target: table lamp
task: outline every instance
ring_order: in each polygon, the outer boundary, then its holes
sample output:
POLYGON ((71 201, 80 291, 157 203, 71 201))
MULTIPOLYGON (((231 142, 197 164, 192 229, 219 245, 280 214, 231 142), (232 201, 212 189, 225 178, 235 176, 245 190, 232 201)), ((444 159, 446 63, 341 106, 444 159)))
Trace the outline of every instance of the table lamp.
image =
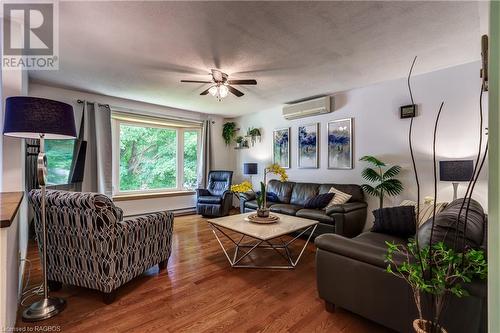
POLYGON ((473 175, 473 160, 449 160, 445 161, 439 161, 440 181, 451 181, 453 185, 454 191, 453 200, 457 199, 458 188, 459 182, 466 182, 470 181, 473 175))
POLYGON ((252 176, 258 174, 258 164, 256 163, 244 163, 243 166, 243 171, 244 175, 250 175, 250 180, 252 183, 252 176))
POLYGON ((66 302, 63 298, 49 297, 47 281, 47 255, 46 242, 47 238, 46 217, 46 191, 47 160, 44 151, 44 139, 70 139, 76 137, 76 132, 72 105, 56 101, 42 98, 21 96, 7 98, 5 104, 5 116, 3 134, 7 136, 23 138, 40 139, 40 147, 37 162, 37 175, 42 194, 41 209, 42 239, 42 259, 43 281, 43 299, 32 304, 23 312, 23 321, 37 321, 50 318, 61 312, 65 308, 66 302))
POLYGON ((243 173, 246 175, 254 175, 258 174, 258 164, 256 163, 244 163, 243 168, 243 173))

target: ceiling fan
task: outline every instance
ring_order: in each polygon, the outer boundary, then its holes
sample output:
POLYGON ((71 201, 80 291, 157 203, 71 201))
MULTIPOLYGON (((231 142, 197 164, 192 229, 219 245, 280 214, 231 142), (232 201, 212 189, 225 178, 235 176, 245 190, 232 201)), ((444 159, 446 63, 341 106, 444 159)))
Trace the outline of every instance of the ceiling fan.
POLYGON ((194 83, 209 83, 213 84, 212 86, 200 93, 200 95, 205 95, 210 94, 215 97, 220 101, 227 96, 230 91, 233 94, 239 98, 245 94, 231 85, 256 85, 257 81, 253 79, 233 80, 228 80, 228 74, 216 69, 211 69, 212 81, 192 80, 181 80, 181 82, 194 83))

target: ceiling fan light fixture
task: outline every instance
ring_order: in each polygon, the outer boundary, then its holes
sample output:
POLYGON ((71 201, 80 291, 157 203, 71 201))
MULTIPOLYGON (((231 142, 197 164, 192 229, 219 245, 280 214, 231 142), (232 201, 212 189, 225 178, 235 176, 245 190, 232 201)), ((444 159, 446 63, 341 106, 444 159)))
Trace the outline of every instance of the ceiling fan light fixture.
POLYGON ((209 93, 213 96, 215 97, 218 93, 218 87, 214 85, 215 86, 213 86, 209 89, 209 93))
POLYGON ((181 82, 200 83, 209 83, 212 85, 207 89, 203 90, 200 94, 202 96, 210 94, 214 97, 219 101, 227 97, 231 93, 237 97, 241 97, 245 94, 232 85, 256 85, 257 81, 253 79, 228 80, 228 75, 216 69, 211 69, 212 81, 188 80, 181 80, 181 82))
POLYGON ((229 90, 227 86, 226 85, 222 85, 220 86, 219 87, 219 94, 220 98, 224 98, 227 97, 229 90))

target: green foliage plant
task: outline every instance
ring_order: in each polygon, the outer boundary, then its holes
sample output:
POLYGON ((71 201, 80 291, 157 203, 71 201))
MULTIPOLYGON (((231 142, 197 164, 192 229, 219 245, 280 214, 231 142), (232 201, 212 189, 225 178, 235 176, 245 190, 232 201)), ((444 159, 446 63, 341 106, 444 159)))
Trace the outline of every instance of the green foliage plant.
POLYGON ((228 122, 224 123, 222 131, 222 136, 226 145, 230 145, 231 142, 235 136, 236 130, 237 132, 236 123, 234 122, 228 122))
POLYGON ((261 139, 261 132, 259 128, 249 128, 247 131, 247 136, 249 136, 251 138, 252 146, 256 143, 256 138, 259 138, 259 143, 261 139))
POLYGON ((371 195, 379 198, 379 202, 380 208, 383 208, 383 204, 384 196, 395 196, 402 192, 403 186, 399 180, 394 178, 398 175, 401 170, 400 166, 396 165, 389 167, 383 162, 373 156, 367 156, 360 157, 360 161, 364 161, 370 163, 373 167, 365 168, 362 172, 362 177, 369 182, 376 183, 372 185, 368 184, 361 185, 364 191, 371 195), (384 171, 387 166, 388 168, 384 171))
POLYGON ((423 320, 422 305, 422 298, 425 294, 432 295, 433 307, 434 308, 432 321, 433 327, 430 331, 436 331, 444 305, 445 297, 450 294, 460 298, 469 295, 463 284, 472 283, 472 279, 487 279, 487 262, 483 251, 470 248, 462 252, 458 252, 448 246, 443 242, 436 243, 431 246, 418 246, 415 239, 410 239, 408 244, 404 245, 386 241, 387 251, 385 259, 388 264, 387 272, 405 280, 412 290, 415 303, 418 311, 419 319, 423 320))

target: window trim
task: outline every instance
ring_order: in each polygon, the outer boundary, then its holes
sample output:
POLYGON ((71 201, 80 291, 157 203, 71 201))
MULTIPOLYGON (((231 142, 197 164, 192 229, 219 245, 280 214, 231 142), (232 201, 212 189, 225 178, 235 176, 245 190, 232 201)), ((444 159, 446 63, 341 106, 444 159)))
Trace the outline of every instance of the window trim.
MULTIPOLYGON (((123 200, 128 200, 124 198, 145 197, 143 198, 162 196, 170 196, 192 194, 194 190, 185 188, 184 187, 184 131, 194 131, 198 132, 197 157, 198 161, 200 157, 201 127, 193 126, 193 123, 188 123, 184 126, 168 126, 161 123, 154 123, 155 118, 151 117, 151 122, 143 122, 147 116, 141 115, 137 115, 138 121, 133 121, 134 114, 124 119, 120 117, 112 117, 112 194, 114 198, 123 198, 123 200), (133 126, 142 127, 167 129, 176 131, 176 139, 177 143, 176 156, 177 161, 176 172, 176 186, 173 188, 168 188, 141 190, 132 190, 120 191, 120 153, 119 149, 120 145, 120 124, 128 124, 133 126)), ((164 121, 168 121, 167 117, 164 121)))

